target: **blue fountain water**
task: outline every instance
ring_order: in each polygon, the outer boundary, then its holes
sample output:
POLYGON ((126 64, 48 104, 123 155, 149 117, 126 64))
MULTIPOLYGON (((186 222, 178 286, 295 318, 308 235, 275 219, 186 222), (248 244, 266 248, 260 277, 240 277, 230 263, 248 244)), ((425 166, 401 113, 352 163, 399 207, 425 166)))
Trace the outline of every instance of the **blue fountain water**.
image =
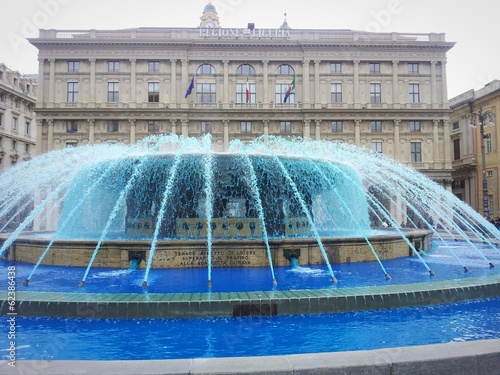
MULTIPOLYGON (((322 352, 362 350, 500 338, 500 297, 486 300, 385 311, 368 311, 333 314, 268 317, 190 319, 92 319, 91 315, 83 319, 21 318, 17 319, 17 359, 48 360, 136 360, 281 355, 322 352)), ((0 335, 0 358, 8 359, 8 349, 7 335, 0 335)), ((0 322, 0 330, 7 332, 9 328, 6 318, 0 322)))

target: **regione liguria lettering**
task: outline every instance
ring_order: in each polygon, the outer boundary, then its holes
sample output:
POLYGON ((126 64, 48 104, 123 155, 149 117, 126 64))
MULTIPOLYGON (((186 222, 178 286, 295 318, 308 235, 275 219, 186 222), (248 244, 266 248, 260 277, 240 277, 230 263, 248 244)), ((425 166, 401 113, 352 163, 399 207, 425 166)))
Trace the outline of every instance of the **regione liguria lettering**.
POLYGON ((286 29, 255 29, 225 28, 200 28, 200 37, 205 38, 225 38, 229 39, 236 38, 246 38, 269 39, 274 39, 278 38, 282 39, 286 39, 290 38, 290 30, 286 29))

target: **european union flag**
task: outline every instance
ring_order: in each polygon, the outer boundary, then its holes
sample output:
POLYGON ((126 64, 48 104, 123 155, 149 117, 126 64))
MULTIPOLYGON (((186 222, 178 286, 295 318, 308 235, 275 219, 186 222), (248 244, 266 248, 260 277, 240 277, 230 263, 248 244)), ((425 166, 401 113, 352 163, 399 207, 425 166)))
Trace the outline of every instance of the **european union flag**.
POLYGON ((188 87, 186 92, 185 97, 186 98, 190 95, 194 87, 194 75, 188 87))

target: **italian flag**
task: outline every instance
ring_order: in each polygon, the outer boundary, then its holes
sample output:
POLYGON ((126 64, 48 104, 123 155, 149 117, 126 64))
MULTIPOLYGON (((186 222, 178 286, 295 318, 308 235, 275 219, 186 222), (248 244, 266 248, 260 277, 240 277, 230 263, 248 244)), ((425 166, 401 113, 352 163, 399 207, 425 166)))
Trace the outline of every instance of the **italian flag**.
POLYGON ((249 103, 250 99, 250 90, 248 78, 247 76, 246 87, 246 103, 249 103))

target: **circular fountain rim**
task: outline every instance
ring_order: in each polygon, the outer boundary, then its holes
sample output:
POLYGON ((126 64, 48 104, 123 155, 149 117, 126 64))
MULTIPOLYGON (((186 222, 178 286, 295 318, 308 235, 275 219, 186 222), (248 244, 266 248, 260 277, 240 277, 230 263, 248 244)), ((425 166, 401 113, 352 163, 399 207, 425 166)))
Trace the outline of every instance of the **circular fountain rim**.
MULTIPOLYGON (((292 290, 285 291, 225 292, 188 293, 96 293, 34 292, 16 291, 16 299, 18 303, 17 316, 44 316, 64 318, 82 318, 80 311, 92 311, 91 318, 189 318, 267 316, 306 314, 336 313, 352 311, 377 310, 440 304, 500 296, 500 275, 487 276, 422 283, 364 287, 292 290), (357 300, 363 300, 362 305, 357 300)), ((6 316, 8 307, 8 291, 0 291, 1 314, 6 316)))

